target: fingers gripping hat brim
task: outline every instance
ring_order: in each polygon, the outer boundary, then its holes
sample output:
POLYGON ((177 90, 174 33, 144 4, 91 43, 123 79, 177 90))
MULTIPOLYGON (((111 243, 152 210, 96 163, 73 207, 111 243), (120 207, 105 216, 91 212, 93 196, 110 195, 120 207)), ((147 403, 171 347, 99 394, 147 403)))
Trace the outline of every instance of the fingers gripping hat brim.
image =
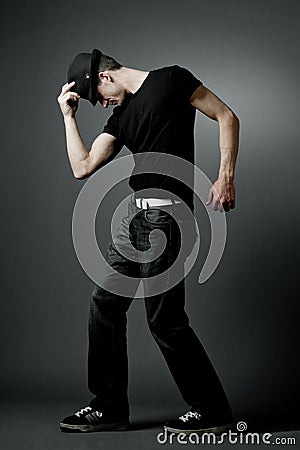
POLYGON ((75 56, 69 67, 67 77, 68 83, 75 81, 74 89, 80 96, 82 98, 90 101, 94 107, 97 103, 97 96, 98 74, 99 65, 102 53, 99 49, 94 49, 92 53, 81 53, 75 56))

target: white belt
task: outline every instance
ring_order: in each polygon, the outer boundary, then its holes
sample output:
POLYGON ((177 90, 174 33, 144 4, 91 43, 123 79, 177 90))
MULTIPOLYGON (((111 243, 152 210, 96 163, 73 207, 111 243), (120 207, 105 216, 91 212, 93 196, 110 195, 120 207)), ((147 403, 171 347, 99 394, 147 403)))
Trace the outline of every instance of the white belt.
POLYGON ((176 200, 167 199, 153 198, 135 198, 135 202, 137 207, 143 209, 147 209, 151 207, 170 206, 172 205, 181 203, 180 201, 176 200))

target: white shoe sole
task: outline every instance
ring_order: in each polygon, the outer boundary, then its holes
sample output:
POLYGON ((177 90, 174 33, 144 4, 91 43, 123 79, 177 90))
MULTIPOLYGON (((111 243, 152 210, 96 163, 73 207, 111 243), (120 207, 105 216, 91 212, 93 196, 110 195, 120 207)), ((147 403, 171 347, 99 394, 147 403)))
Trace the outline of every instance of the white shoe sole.
POLYGON ((232 428, 233 425, 234 424, 231 423, 224 425, 210 428, 190 430, 190 429, 185 430, 173 428, 170 427, 165 425, 164 428, 166 431, 176 433, 182 433, 188 435, 194 433, 201 434, 206 433, 221 434, 226 432, 232 428))
POLYGON ((125 431, 129 429, 129 422, 122 422, 105 424, 91 425, 79 425, 67 424, 62 422, 61 424, 60 422, 60 430, 66 432, 83 432, 104 431, 125 431))

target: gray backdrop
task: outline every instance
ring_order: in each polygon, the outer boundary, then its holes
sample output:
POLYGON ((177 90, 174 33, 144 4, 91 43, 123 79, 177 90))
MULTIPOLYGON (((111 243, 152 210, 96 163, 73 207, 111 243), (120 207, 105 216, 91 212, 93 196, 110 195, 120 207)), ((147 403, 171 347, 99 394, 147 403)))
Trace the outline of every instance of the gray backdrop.
MULTIPOLYGON (((84 183, 72 177, 65 149, 63 122, 56 100, 60 87, 65 82, 67 65, 76 53, 98 47, 127 66, 146 70, 175 63, 187 67, 234 109, 241 121, 241 142, 236 174, 237 208, 228 214, 228 241, 221 264, 212 278, 202 286, 198 285, 197 278, 209 244, 209 230, 207 218, 198 203, 197 214, 201 220, 202 244, 198 262, 187 279, 187 307, 192 323, 221 377, 235 412, 245 417, 272 418, 287 421, 297 419, 299 375, 299 311, 297 289, 297 269, 299 216, 298 187, 299 159, 299 2, 251 1, 167 1, 89 2, 53 0, 49 2, 31 1, 5 4, 2 8, 1 43, 2 202, 1 338, 1 389, 3 397, 28 399, 71 398, 79 407, 90 398, 86 385, 87 313, 93 284, 83 271, 76 258, 71 238, 71 217, 76 198, 84 183)), ((132 405, 184 405, 164 363, 147 329, 142 300, 136 300, 129 313, 130 396, 132 405)), ((196 163, 213 181, 217 174, 219 157, 217 124, 197 112, 196 135, 196 163)), ((110 112, 81 101, 78 119, 83 138, 88 145, 101 130, 110 112)), ((124 187, 115 189, 114 198, 122 198, 124 187)), ((97 221, 107 220, 105 210, 97 221)), ((107 239, 107 228, 100 239, 107 239)), ((121 155, 129 153, 123 148, 121 155)))

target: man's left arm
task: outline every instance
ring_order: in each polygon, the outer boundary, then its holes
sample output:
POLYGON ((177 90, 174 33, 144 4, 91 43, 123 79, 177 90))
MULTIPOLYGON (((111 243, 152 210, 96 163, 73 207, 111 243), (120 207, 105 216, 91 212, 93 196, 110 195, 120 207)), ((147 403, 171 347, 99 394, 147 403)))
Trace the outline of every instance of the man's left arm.
POLYGON ((210 191, 208 196, 207 205, 211 203, 214 210, 227 211, 235 207, 235 198, 234 175, 239 143, 239 120, 232 110, 212 92, 202 85, 195 90, 190 99, 190 104, 210 118, 217 121, 219 125, 220 165, 218 177, 210 191))

